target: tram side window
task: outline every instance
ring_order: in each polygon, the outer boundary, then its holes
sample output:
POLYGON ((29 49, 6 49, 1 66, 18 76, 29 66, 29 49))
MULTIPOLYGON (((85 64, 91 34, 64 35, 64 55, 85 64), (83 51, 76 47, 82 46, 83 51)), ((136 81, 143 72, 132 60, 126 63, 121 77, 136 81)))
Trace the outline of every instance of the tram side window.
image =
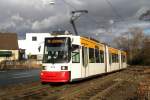
POLYGON ((116 55, 116 61, 118 64, 119 61, 119 57, 117 53, 116 55))
POLYGON ((124 58, 123 62, 126 62, 126 56, 124 56, 124 58))
POLYGON ((80 47, 77 45, 72 45, 72 63, 80 63, 80 47))
POLYGON ((99 50, 97 49, 95 49, 95 53, 96 63, 100 63, 101 60, 99 54, 100 56, 99 50))
POLYGON ((119 58, 118 54, 115 54, 116 59, 116 63, 118 63, 119 62, 119 58))
POLYGON ((122 62, 127 62, 125 60, 125 56, 123 55, 121 56, 122 62))
POLYGON ((109 62, 111 65, 112 61, 112 53, 109 53, 109 62))
POLYGON ((104 63, 104 51, 101 50, 99 55, 100 63, 104 63))
POLYGON ((125 56, 121 55, 121 62, 124 62, 124 57, 125 56))
POLYGON ((115 60, 115 54, 112 54, 112 63, 113 63, 117 62, 115 60))
POLYGON ((114 63, 118 63, 119 62, 118 55, 119 54, 112 54, 112 62, 114 63))
POLYGON ((95 63, 94 50, 93 48, 89 48, 89 62, 91 63, 95 63))

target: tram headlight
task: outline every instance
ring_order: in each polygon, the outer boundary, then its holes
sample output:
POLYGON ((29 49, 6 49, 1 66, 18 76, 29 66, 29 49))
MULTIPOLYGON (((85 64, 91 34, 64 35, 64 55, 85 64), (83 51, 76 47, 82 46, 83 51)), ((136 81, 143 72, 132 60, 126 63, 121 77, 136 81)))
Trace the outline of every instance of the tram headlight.
POLYGON ((68 70, 68 66, 61 66, 61 70, 68 70))
POLYGON ((43 76, 44 75, 41 71, 40 75, 43 76))

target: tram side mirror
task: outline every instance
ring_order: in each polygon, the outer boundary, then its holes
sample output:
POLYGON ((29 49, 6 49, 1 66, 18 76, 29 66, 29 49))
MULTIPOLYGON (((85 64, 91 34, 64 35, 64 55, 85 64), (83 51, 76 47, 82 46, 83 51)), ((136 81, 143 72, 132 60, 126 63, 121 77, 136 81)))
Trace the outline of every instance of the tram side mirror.
POLYGON ((38 49, 39 53, 41 50, 41 46, 39 46, 38 49))
POLYGON ((71 51, 72 50, 73 51, 77 49, 80 49, 82 47, 78 45, 72 45, 71 51))

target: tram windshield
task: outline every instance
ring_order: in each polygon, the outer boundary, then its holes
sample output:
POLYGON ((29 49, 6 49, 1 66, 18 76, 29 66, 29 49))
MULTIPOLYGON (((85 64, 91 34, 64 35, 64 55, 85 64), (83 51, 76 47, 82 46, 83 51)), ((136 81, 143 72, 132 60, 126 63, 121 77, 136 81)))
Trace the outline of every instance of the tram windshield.
POLYGON ((46 38, 45 41, 44 52, 43 59, 43 63, 68 63, 70 61, 71 57, 70 58, 71 53, 71 49, 70 51, 71 45, 71 39, 67 37, 56 37, 52 38, 46 38))

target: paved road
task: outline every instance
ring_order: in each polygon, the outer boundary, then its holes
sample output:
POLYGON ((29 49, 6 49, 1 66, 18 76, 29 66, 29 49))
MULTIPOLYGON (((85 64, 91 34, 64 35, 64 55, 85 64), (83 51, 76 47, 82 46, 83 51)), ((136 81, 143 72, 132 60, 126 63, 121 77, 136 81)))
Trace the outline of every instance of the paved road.
POLYGON ((21 83, 32 82, 40 81, 39 76, 40 70, 38 69, 31 69, 29 70, 12 70, 4 71, 0 71, 0 86, 7 86, 8 85, 21 83))

